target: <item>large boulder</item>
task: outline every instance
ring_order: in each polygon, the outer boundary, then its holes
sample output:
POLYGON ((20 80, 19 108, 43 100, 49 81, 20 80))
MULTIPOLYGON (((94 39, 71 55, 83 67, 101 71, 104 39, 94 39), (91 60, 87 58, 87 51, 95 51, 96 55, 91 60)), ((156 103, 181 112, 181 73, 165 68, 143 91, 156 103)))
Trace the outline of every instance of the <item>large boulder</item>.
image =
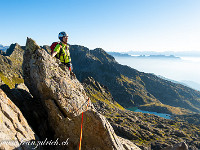
POLYGON ((28 123, 32 128, 36 134, 40 137, 40 140, 45 140, 46 138, 50 139, 52 137, 50 129, 48 126, 47 112, 45 110, 43 106, 39 100, 33 98, 33 97, 30 93, 28 88, 26 87, 24 83, 20 83, 22 84, 17 84, 16 83, 15 88, 11 89, 5 84, 1 85, 0 87, 14 104, 18 107, 26 119, 28 123))
POLYGON ((45 50, 40 48, 31 38, 27 38, 26 49, 24 56, 23 67, 24 77, 24 81, 33 96, 37 99, 41 100, 46 109, 48 113, 48 117, 51 127, 54 132, 54 139, 59 139, 59 142, 64 142, 65 146, 61 144, 58 148, 60 149, 64 149, 68 148, 73 150, 78 148, 79 144, 80 131, 81 127, 82 112, 84 112, 83 119, 83 132, 82 149, 102 149, 107 150, 114 149, 121 150, 125 149, 119 139, 114 132, 113 128, 104 116, 95 111, 93 105, 88 102, 88 98, 81 83, 77 80, 75 76, 71 76, 70 71, 64 66, 56 59, 51 57, 45 50))
POLYGON ((10 150, 14 149, 19 150, 23 149, 27 150, 29 149, 36 148, 36 145, 26 143, 33 141, 38 140, 37 136, 35 134, 29 126, 26 120, 23 115, 19 109, 7 96, 3 91, 4 90, 0 89, 0 149, 3 150, 10 150))

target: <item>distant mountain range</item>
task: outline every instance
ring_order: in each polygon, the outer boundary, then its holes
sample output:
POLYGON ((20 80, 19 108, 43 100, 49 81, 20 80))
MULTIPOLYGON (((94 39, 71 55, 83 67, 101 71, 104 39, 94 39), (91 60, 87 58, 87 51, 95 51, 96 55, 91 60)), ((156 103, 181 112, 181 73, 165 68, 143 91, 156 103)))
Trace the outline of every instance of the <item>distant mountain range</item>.
POLYGON ((106 52, 109 54, 115 57, 115 56, 120 57, 133 57, 131 55, 118 52, 106 52))
POLYGON ((4 52, 10 47, 8 46, 3 46, 1 43, 0 45, 0 50, 4 51, 4 52))
POLYGON ((161 54, 163 55, 157 53, 156 55, 156 53, 154 54, 149 55, 145 54, 135 55, 137 54, 133 55, 125 53, 115 52, 108 52, 108 54, 112 55, 114 57, 127 57, 142 58, 149 58, 156 59, 161 58, 165 58, 169 59, 167 58, 172 59, 180 59, 180 57, 176 57, 176 56, 169 54, 171 55, 165 55, 161 54))
POLYGON ((200 51, 176 51, 178 52, 172 51, 159 52, 151 51, 127 51, 129 52, 124 52, 125 54, 134 55, 168 55, 166 56, 172 55, 180 57, 183 56, 181 57, 185 56, 189 57, 189 56, 193 57, 191 56, 196 57, 200 57, 200 51))
MULTIPOLYGON (((168 51, 170 52, 152 52, 154 51, 150 52, 134 52, 132 51, 128 53, 130 53, 130 54, 119 52, 106 52, 109 54, 113 56, 114 57, 125 57, 142 58, 146 58, 144 59, 148 58, 157 59, 161 58, 174 59, 174 58, 177 59, 182 59, 179 57, 177 57, 173 55, 170 54, 172 53, 176 53, 178 56, 178 54, 184 56, 184 55, 188 56, 189 54, 190 53, 191 57, 193 55, 198 56, 198 52, 172 52, 168 51), (136 56, 131 55, 132 53, 137 54, 141 54, 137 56, 135 55, 136 56), (152 55, 149 55, 150 54, 152 55), (163 55, 164 54, 166 55, 163 55)), ((197 83, 193 81, 185 81, 187 80, 181 81, 176 81, 166 78, 162 76, 158 75, 158 77, 159 77, 166 80, 170 81, 174 83, 181 84, 183 85, 197 90, 200 91, 200 84, 197 83)))

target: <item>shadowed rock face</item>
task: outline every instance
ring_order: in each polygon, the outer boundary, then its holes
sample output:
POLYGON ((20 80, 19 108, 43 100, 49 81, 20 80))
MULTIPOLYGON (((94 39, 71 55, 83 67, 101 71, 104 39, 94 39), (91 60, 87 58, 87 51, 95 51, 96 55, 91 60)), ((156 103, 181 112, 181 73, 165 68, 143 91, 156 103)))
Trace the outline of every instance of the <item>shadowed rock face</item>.
POLYGON ((4 90, 0 89, 0 149, 4 150, 23 149, 30 149, 36 147, 33 145, 28 145, 24 144, 20 145, 20 143, 35 140, 37 139, 37 137, 29 126, 26 120, 19 109, 15 105, 6 95, 3 91, 4 90))
MULTIPOLYGON (((116 135, 112 127, 106 119, 105 117, 98 113, 93 109, 93 105, 90 104, 88 108, 86 106, 88 98, 81 83, 74 77, 71 76, 69 70, 64 66, 57 60, 49 55, 45 50, 40 48, 33 40, 28 38, 26 45, 26 50, 24 54, 23 68, 24 76, 24 80, 32 95, 37 99, 41 100, 46 109, 48 113, 48 117, 51 127, 55 133, 54 136, 55 139, 59 138, 60 142, 67 140, 68 144, 65 146, 60 146, 59 149, 77 149, 79 144, 80 131, 81 121, 81 112, 84 112, 83 123, 83 133, 82 148, 87 150, 92 149, 102 149, 106 150, 115 149, 123 150, 124 148, 121 142, 116 135)), ((127 149, 131 149, 131 145, 130 147, 127 149)))

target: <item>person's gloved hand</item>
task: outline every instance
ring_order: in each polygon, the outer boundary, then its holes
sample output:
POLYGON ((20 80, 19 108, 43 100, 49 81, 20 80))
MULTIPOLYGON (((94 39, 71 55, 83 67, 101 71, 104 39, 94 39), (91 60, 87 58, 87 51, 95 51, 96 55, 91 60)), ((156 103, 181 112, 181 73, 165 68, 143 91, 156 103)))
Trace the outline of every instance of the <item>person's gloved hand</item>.
POLYGON ((72 63, 70 62, 66 64, 68 65, 67 66, 71 72, 73 70, 72 63))
POLYGON ((71 72, 73 69, 72 63, 70 63, 70 67, 71 71, 70 69, 71 72))

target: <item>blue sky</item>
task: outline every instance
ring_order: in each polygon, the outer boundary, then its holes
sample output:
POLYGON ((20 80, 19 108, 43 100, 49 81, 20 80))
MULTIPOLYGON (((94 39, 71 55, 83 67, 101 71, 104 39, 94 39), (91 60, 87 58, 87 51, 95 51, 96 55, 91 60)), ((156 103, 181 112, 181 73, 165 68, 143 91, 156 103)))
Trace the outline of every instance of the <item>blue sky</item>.
POLYGON ((54 41, 58 40, 57 36, 60 31, 66 31, 69 35, 69 44, 75 44, 82 45, 92 49, 99 47, 107 51, 128 51, 132 50, 139 51, 185 51, 200 50, 200 0, 0 0, 0 44, 7 45, 14 43, 18 43, 21 45, 25 45, 26 41, 26 37, 31 37, 40 45, 49 45, 54 41))

